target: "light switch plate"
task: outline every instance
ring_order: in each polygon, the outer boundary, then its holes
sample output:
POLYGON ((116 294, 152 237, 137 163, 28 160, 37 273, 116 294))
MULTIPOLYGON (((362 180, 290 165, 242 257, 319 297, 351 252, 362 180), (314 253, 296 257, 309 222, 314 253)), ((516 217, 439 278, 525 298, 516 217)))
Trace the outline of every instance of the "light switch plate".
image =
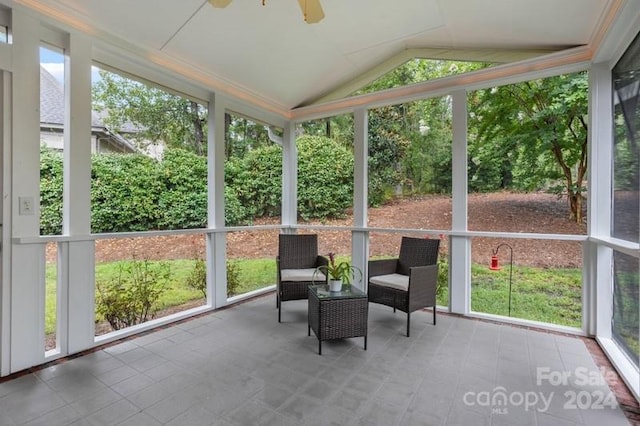
POLYGON ((29 196, 24 196, 26 197, 19 197, 19 215, 32 215, 35 213, 34 198, 29 196))

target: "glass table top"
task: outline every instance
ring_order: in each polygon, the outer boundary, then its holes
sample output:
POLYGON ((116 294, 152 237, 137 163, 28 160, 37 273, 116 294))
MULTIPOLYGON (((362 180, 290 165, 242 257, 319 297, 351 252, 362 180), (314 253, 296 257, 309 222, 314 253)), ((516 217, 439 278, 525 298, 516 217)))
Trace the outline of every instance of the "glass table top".
POLYGON ((324 284, 322 285, 313 285, 309 286, 309 291, 314 293, 320 300, 348 298, 360 298, 367 297, 366 293, 354 286, 349 284, 343 284, 341 291, 337 292, 333 292, 329 291, 329 285, 324 284))

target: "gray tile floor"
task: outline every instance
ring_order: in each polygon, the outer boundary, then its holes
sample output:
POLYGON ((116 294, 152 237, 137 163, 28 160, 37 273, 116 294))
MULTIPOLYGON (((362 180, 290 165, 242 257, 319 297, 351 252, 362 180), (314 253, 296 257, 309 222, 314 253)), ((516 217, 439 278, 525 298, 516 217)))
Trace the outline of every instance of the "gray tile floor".
POLYGON ((431 324, 431 312, 417 312, 412 317, 412 338, 404 337, 405 315, 379 305, 370 305, 368 350, 364 351, 362 337, 323 343, 323 356, 317 355, 317 339, 307 336, 306 301, 287 302, 283 306, 283 323, 278 324, 273 294, 151 333, 0 384, 0 425, 261 425, 627 425, 627 421, 620 408, 609 408, 614 399, 582 341, 578 339, 440 314, 437 326, 431 324))

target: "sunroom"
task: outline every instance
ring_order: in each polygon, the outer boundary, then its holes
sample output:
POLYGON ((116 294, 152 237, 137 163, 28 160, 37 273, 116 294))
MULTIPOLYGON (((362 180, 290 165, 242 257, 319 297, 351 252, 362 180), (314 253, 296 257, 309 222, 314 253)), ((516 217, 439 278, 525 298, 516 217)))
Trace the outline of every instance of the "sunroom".
MULTIPOLYGON (((640 0, 584 0, 529 2, 410 0, 398 4, 380 1, 189 1, 0 0, 2 39, 0 43, 2 134, 2 274, 0 298, 0 377, 9 376, 176 322, 274 293, 278 233, 318 233, 321 253, 337 252, 366 275, 368 259, 396 254, 400 235, 441 238, 441 273, 444 283, 438 310, 451 315, 594 339, 636 399, 640 398, 638 318, 640 270, 640 163, 638 143, 640 136, 640 0), (192 107, 200 121, 196 160, 177 153, 167 167, 170 146, 139 145, 142 158, 111 169, 112 160, 93 160, 90 146, 92 114, 142 110, 141 104, 118 102, 108 94, 140 85, 159 96, 148 103, 170 97, 192 107), (198 301, 143 321, 126 321, 100 329, 97 318, 105 319, 103 273, 120 274, 128 267, 141 267, 160 250, 157 259, 170 260, 172 271, 185 268, 184 281, 199 267, 202 294, 198 301), (51 155, 42 145, 40 133, 41 72, 56 74, 64 100, 63 149, 51 155), (542 128, 528 122, 525 111, 507 118, 505 93, 547 82, 569 104, 582 96, 584 114, 540 100, 534 92, 520 92, 531 112, 549 125, 542 128), (550 122, 574 114, 584 133, 584 147, 554 145, 550 122), (147 219, 159 212, 179 210, 192 221, 116 226, 126 206, 147 219), (333 181, 344 178, 322 160, 329 151, 317 146, 334 142, 349 157, 346 196, 333 181), (260 167, 272 170, 264 190, 243 194, 241 167, 260 167), (122 179, 126 170, 148 179, 142 184, 159 198, 146 206, 122 179), (230 276, 256 282, 255 270, 268 270, 262 284, 230 293, 230 276), (169 192, 157 179, 179 170, 190 182, 173 182, 174 198, 159 196, 169 192), (525 148, 527 132, 536 132, 552 147, 544 152, 525 148), (119 186, 123 199, 97 193, 95 178, 119 186), (238 261, 236 275, 229 275, 229 261, 252 256, 264 259, 249 271, 238 261), (404 135, 401 155, 378 138, 396 131, 404 135), (196 209, 182 196, 202 184, 206 190, 196 209), (560 183, 562 200, 544 191, 554 188, 534 179, 539 175, 560 183), (45 178, 53 168, 60 190, 52 199, 45 178), (259 142, 279 163, 258 163, 259 142), (548 208, 572 218, 549 225, 548 208), (500 257, 501 271, 487 272, 490 256, 500 257), (551 172, 540 165, 550 158, 563 160, 551 172), (314 199, 305 189, 319 185, 327 191, 314 199), (413 70, 412 78, 392 77, 394 70, 413 70), (396 160, 384 173, 375 167, 392 157, 396 160), (556 298, 562 281, 573 293, 556 298), (150 163, 166 164, 160 172, 149 172, 150 163), (338 199, 346 216, 332 215, 338 199), (270 211, 255 207, 270 196, 270 211), (228 162, 234 148, 238 150, 237 163, 228 162), (328 212, 325 217, 313 216, 321 207, 328 212), (556 288, 543 287, 541 280, 557 284, 556 288), (189 241, 178 254, 178 241, 189 241), (556 312, 545 310, 559 301, 556 312)), ((124 115, 109 122, 129 136, 149 142, 152 125, 132 125, 124 115)), ((169 138, 161 128, 152 142, 169 138)), ((561 131, 579 138, 570 124, 561 131)), ((353 284, 366 291, 366 280, 353 284)), ((301 305, 292 304, 293 319, 301 305)))

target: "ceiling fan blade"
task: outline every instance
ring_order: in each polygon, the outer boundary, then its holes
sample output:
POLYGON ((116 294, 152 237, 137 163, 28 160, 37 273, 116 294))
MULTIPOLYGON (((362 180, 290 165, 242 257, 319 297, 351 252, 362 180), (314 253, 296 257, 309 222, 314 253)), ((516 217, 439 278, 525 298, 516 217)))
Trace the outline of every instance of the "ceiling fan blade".
POLYGON ((325 16, 319 0, 298 0, 301 9, 305 20, 308 24, 316 23, 322 20, 325 16))
POLYGON ((209 0, 209 2, 213 7, 220 8, 224 8, 228 6, 231 2, 233 0, 209 0))

